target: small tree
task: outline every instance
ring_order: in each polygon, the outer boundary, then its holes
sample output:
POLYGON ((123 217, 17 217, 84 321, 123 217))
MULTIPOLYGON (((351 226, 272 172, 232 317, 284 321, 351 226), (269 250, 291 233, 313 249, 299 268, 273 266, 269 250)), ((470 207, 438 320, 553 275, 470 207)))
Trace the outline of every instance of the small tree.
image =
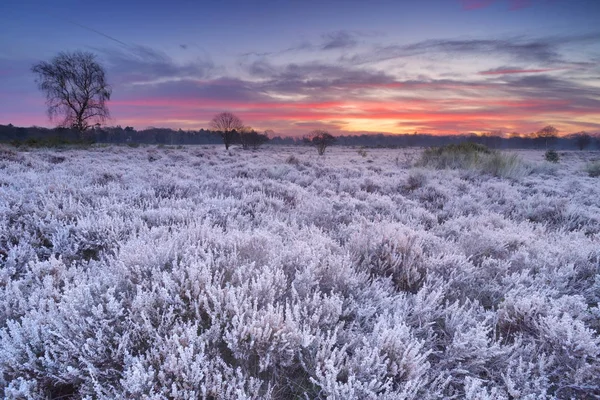
POLYGON ((576 139, 577 145, 580 150, 583 150, 589 146, 592 140, 591 136, 586 132, 582 132, 576 135, 576 139))
POLYGON ((219 134, 222 138, 226 148, 228 150, 230 146, 233 142, 235 138, 239 133, 243 131, 244 127, 243 123, 240 118, 229 112, 223 112, 216 115, 211 121, 210 125, 211 129, 219 134))
POLYGON ((51 120, 58 116, 64 117, 59 126, 75 129, 81 136, 88 129, 98 123, 104 123, 109 116, 109 111, 106 103, 110 98, 112 91, 106 80, 104 68, 95 59, 95 54, 78 51, 71 53, 62 52, 50 62, 41 62, 32 66, 32 72, 37 75, 36 81, 41 91, 45 93, 48 114, 51 120))
POLYGON ((240 139, 242 143, 243 148, 247 149, 251 148, 256 149, 269 140, 268 134, 261 134, 252 129, 248 127, 247 129, 243 129, 240 135, 240 139))
POLYGON ((553 126, 549 125, 545 127, 536 132, 535 136, 539 138, 541 138, 545 140, 545 147, 547 148, 549 142, 553 142, 557 138, 559 130, 553 126))
POLYGON ((249 126, 245 126, 238 131, 240 143, 242 144, 242 148, 246 150, 250 148, 250 143, 251 139, 250 137, 253 131, 253 129, 249 126))
POLYGON ((305 141, 307 141, 316 146, 319 155, 323 155, 327 147, 335 142, 336 138, 332 135, 326 131, 322 130, 315 130, 310 133, 308 137, 305 141))

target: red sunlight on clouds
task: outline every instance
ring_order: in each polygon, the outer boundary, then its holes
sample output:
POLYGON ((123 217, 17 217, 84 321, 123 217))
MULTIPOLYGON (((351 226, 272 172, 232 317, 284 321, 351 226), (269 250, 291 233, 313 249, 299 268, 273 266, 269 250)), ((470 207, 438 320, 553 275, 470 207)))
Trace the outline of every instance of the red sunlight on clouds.
MULTIPOLYGON (((416 131, 435 135, 444 134, 481 133, 495 131, 528 133, 536 131, 548 124, 555 125, 564 135, 583 130, 581 122, 600 124, 600 118, 594 107, 582 107, 567 99, 533 97, 529 96, 508 98, 493 94, 497 85, 489 84, 489 89, 482 93, 466 91, 469 89, 481 89, 480 83, 462 84, 458 82, 415 82, 400 83, 395 82, 360 86, 375 89, 368 97, 354 96, 330 98, 311 101, 310 96, 298 101, 280 100, 261 94, 264 100, 252 101, 168 96, 117 98, 109 102, 112 118, 107 125, 134 126, 137 130, 153 126, 180 129, 207 129, 210 119, 218 112, 231 111, 240 117, 244 123, 258 130, 272 129, 280 136, 301 136, 306 134, 307 126, 324 126, 334 134, 343 134, 347 135, 369 133, 404 134, 416 131), (387 87, 395 88, 403 85, 412 86, 406 90, 386 91, 387 87), (376 98, 372 93, 381 93, 381 98, 376 98)), ((43 98, 27 97, 28 108, 12 114, 10 122, 18 126, 55 126, 42 112, 43 98)))
MULTIPOLYGON (((494 131, 499 129, 524 132, 534 131, 554 121, 558 110, 563 110, 560 114, 563 121, 576 120, 578 116, 594 117, 590 110, 577 108, 569 109, 569 101, 554 99, 519 99, 487 98, 476 100, 458 98, 440 99, 429 99, 413 98, 390 100, 349 100, 305 101, 280 101, 250 102, 197 99, 148 98, 144 99, 121 99, 112 102, 113 113, 124 124, 141 127, 154 126, 172 126, 176 128, 193 129, 208 128, 208 122, 215 113, 227 110, 235 113, 247 124, 259 130, 272 129, 284 136, 300 136, 305 133, 300 126, 311 123, 320 123, 332 127, 332 132, 338 134, 349 134, 356 132, 389 133, 396 134, 411 133, 417 130, 433 134, 439 134, 494 131), (549 122, 539 122, 545 115, 549 122), (148 108, 152 109, 151 113, 144 112, 148 108)), ((579 130, 574 124, 561 123, 555 124, 565 134, 579 130)))
MULTIPOLYGON (((306 133, 302 126, 311 123, 319 123, 332 127, 333 134, 350 134, 357 132, 404 134, 416 131, 433 134, 453 134, 502 130, 506 132, 513 131, 524 133, 535 131, 548 124, 553 124, 564 134, 580 131, 579 116, 593 123, 600 123, 600 117, 589 109, 569 108, 569 101, 553 99, 518 99, 512 100, 488 98, 477 101, 466 99, 445 99, 439 100, 413 99, 402 99, 391 101, 368 101, 276 102, 259 102, 251 103, 227 101, 150 98, 114 100, 110 103, 112 116, 122 126, 134 126, 138 129, 154 126, 188 129, 207 129, 209 120, 217 113, 226 110, 233 112, 247 124, 259 130, 273 129, 281 136, 300 136, 306 133)), ((53 126, 44 115, 33 111, 14 114, 10 122, 18 126, 53 126)))

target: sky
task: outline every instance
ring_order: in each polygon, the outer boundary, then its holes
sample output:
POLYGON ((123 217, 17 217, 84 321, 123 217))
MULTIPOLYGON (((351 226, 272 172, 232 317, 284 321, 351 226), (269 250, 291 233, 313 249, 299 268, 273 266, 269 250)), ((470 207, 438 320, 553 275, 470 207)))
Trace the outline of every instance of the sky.
POLYGON ((212 116, 225 110, 237 114, 245 124, 260 131, 270 129, 283 136, 300 136, 314 129, 324 129, 334 134, 407 133, 455 134, 496 131, 530 133, 552 124, 563 134, 581 131, 600 133, 600 1, 596 0, 207 0, 86 1, 74 0, 2 0, 0 7, 0 124, 55 126, 46 116, 45 97, 37 88, 30 67, 38 61, 49 61, 61 51, 91 51, 104 67, 113 90, 109 108, 112 115, 108 125, 191 129, 208 128, 212 116))

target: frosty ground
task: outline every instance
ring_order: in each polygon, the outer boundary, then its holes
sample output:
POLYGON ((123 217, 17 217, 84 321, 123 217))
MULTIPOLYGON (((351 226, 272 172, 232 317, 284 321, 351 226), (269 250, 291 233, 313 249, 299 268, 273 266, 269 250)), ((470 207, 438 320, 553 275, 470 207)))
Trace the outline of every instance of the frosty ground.
POLYGON ((313 147, 267 147, 255 151, 193 146, 181 148, 99 146, 88 149, 19 151, 5 146, 0 151, 0 395, 5 398, 288 399, 428 399, 451 398, 484 399, 593 398, 600 397, 600 244, 600 178, 588 177, 585 164, 600 157, 599 152, 563 152, 559 164, 546 163, 543 151, 516 152, 523 162, 504 178, 474 169, 439 170, 415 167, 422 149, 360 149, 332 147, 320 158, 313 147))

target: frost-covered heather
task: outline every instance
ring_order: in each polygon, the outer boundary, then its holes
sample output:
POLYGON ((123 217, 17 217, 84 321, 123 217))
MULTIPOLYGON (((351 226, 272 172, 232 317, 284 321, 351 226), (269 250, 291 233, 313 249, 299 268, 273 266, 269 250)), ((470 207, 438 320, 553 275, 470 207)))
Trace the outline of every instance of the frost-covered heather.
POLYGON ((600 179, 588 176, 586 166, 598 153, 563 152, 556 166, 543 161, 543 152, 519 152, 530 172, 516 179, 499 178, 472 170, 439 170, 411 168, 420 155, 418 150, 368 150, 364 157, 352 148, 330 148, 322 158, 309 148, 264 148, 257 152, 207 147, 176 149, 107 147, 88 150, 16 152, 0 148, 0 396, 6 398, 267 399, 437 399, 444 398, 497 399, 590 398, 600 397, 600 242, 600 179))

